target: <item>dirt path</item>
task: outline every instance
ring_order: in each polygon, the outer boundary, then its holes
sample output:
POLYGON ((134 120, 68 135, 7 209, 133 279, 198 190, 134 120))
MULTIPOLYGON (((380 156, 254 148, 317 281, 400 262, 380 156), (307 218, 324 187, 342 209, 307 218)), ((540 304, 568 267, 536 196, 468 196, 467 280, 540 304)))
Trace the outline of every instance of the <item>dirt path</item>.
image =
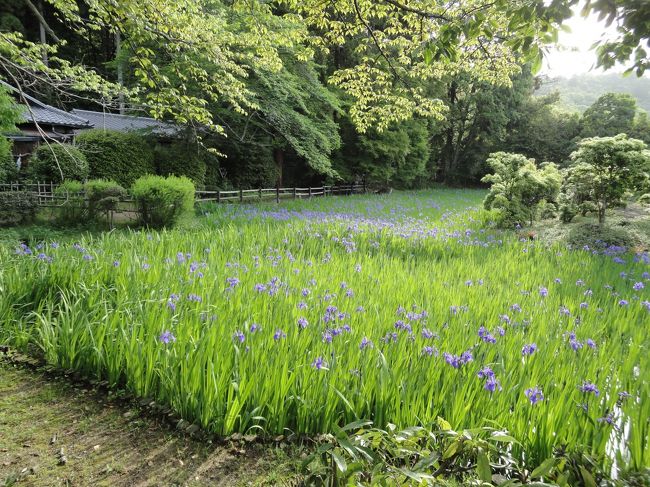
POLYGON ((63 379, 52 379, 38 372, 15 367, 0 360, 0 486, 18 485, 39 486, 181 486, 297 485, 291 459, 281 449, 255 444, 244 449, 235 445, 216 446, 194 440, 171 431, 169 427, 158 423, 154 419, 141 417, 136 410, 130 410, 102 394, 71 383, 63 379))

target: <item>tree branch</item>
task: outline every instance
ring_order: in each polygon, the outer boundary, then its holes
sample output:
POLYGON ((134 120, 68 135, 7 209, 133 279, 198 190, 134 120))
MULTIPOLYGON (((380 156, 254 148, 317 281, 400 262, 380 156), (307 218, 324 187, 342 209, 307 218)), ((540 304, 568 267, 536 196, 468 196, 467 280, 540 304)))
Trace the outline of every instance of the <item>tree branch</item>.
POLYGON ((52 38, 55 42, 59 43, 60 40, 49 26, 45 20, 43 16, 36 6, 29 0, 24 0, 27 5, 37 18, 38 20, 43 26, 45 30, 52 38))

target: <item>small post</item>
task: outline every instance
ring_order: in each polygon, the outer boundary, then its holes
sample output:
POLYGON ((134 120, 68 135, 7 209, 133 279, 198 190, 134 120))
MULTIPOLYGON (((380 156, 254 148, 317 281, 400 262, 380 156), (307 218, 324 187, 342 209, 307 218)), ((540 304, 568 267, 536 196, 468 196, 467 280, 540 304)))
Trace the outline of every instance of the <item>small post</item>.
POLYGON ((276 188, 276 203, 279 204, 280 200, 280 189, 278 185, 276 188))
POLYGON ((239 198, 240 202, 243 202, 243 191, 241 188, 239 191, 239 198))
POLYGON ((311 200, 312 194, 312 189, 310 186, 308 189, 308 195, 311 200))
POLYGON ((262 200, 262 188, 259 188, 259 199, 262 200))
POLYGON ((220 189, 217 189, 217 203, 220 203, 220 189))
POLYGON ((364 177, 363 182, 363 192, 365 195, 366 191, 366 181, 364 177))
POLYGON ((293 199, 296 199, 297 197, 297 190, 295 186, 293 189, 293 199))

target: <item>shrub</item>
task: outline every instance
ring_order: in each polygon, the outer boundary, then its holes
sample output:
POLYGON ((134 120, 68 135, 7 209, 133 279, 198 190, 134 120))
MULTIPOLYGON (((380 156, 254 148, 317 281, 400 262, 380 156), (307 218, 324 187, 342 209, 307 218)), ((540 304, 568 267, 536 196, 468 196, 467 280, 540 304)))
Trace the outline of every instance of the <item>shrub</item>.
POLYGON ((54 194, 56 198, 53 210, 53 215, 56 222, 61 225, 76 225, 82 222, 86 219, 87 215, 83 193, 83 184, 77 181, 69 180, 64 182, 55 189, 54 194))
POLYGON ((583 224, 576 224, 569 232, 566 238, 567 242, 572 248, 581 249, 586 246, 592 249, 603 249, 609 246, 616 246, 628 248, 634 247, 637 243, 636 238, 623 228, 597 225, 595 224, 585 223, 583 224))
POLYGON ((202 150, 197 144, 192 144, 188 142, 180 141, 165 145, 157 145, 154 152, 157 171, 158 174, 163 175, 187 176, 196 185, 204 185, 206 176, 206 151, 202 150))
POLYGON ((136 180, 131 189, 133 195, 136 201, 141 220, 144 225, 155 227, 171 226, 177 222, 181 216, 192 212, 193 208, 195 187, 187 177, 180 177, 172 176, 166 177, 151 175, 147 175, 136 180))
POLYGON ((568 169, 562 189, 563 212, 568 220, 571 214, 592 212, 597 214, 600 226, 604 224, 607 209, 622 205, 625 194, 631 190, 640 189, 650 169, 650 155, 644 142, 620 134, 614 137, 596 137, 582 140, 571 157, 574 164, 568 169))
POLYGON ((0 183, 7 183, 15 181, 18 175, 18 171, 12 154, 12 144, 10 140, 4 137, 0 136, 0 183))
POLYGON ((7 226, 25 223, 32 219, 35 215, 37 206, 36 197, 31 193, 20 191, 8 191, 6 192, 0 192, 0 226, 7 226))
POLYGON ((96 219, 101 214, 106 214, 117 209, 119 201, 127 195, 127 191, 121 186, 114 181, 98 179, 89 181, 84 186, 85 192, 88 203, 88 210, 89 218, 96 219))
POLYGON ((503 152, 491 153, 486 163, 493 169, 494 173, 485 176, 481 181, 493 183, 483 205, 487 209, 496 209, 500 212, 498 224, 504 227, 510 227, 516 224, 532 223, 536 217, 541 203, 548 207, 555 204, 562 180, 561 174, 554 163, 543 163, 539 168, 532 159, 528 159, 523 155, 503 152))
POLYGON ((650 193, 645 193, 638 198, 638 203, 646 205, 650 205, 650 193))
POLYGON ((56 182, 60 182, 64 180, 74 180, 81 181, 87 179, 89 172, 89 168, 87 158, 76 147, 69 144, 64 144, 54 143, 52 144, 42 144, 35 150, 30 159, 27 171, 29 179, 35 181, 56 182))
POLYGON ((79 148, 87 158, 90 169, 90 177, 94 179, 103 179, 115 181, 124 187, 130 186, 135 180, 144 175, 154 173, 155 169, 152 145, 145 137, 135 133, 125 133, 114 131, 90 130, 82 133, 77 137, 77 143, 79 148))

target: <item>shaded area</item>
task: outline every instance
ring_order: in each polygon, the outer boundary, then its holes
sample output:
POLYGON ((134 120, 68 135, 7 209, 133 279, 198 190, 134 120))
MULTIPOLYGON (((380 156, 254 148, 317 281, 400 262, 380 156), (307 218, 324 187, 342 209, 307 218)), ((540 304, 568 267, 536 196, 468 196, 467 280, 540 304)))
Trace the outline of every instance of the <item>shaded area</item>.
POLYGON ((217 446, 199 442, 171 431, 151 418, 142 418, 136 410, 131 410, 101 394, 59 379, 47 379, 40 373, 22 369, 0 362, 0 481, 0 485, 59 486, 151 486, 155 485, 222 486, 253 485, 297 485, 288 455, 281 449, 256 444, 245 447, 227 444, 217 446))

